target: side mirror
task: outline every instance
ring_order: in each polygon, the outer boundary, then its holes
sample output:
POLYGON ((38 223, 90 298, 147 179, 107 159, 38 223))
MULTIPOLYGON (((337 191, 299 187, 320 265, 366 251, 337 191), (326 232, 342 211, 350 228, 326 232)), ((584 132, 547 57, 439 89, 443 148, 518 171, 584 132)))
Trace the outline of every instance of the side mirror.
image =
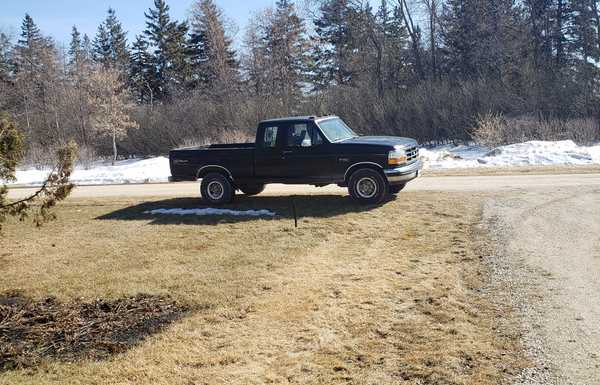
POLYGON ((306 138, 302 141, 301 146, 302 147, 310 147, 312 146, 312 142, 311 142, 310 138, 306 138))

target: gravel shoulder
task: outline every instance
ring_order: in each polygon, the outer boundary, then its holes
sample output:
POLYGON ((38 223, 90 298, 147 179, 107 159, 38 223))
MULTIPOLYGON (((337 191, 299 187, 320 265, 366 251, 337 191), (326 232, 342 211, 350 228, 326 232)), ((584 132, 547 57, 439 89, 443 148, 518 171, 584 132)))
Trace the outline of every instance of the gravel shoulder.
POLYGON ((583 185, 576 188, 570 187, 524 191, 488 199, 484 208, 485 223, 497 248, 495 253, 487 259, 492 272, 491 283, 491 292, 498 302, 507 303, 516 309, 521 321, 524 346, 533 364, 531 368, 524 371, 518 380, 518 384, 592 385, 600 383, 600 309, 598 302, 600 287, 600 187, 583 185))

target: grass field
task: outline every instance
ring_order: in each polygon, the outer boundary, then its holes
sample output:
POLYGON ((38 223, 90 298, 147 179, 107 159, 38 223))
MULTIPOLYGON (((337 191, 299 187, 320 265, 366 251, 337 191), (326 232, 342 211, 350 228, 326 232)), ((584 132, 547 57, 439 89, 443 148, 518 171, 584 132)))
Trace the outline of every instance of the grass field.
POLYGON ((35 368, 0 372, 1 384, 289 384, 499 384, 522 364, 515 335, 497 329, 496 319, 511 316, 477 293, 487 276, 480 261, 484 236, 477 228, 480 217, 479 200, 471 194, 406 193, 380 207, 367 209, 356 206, 347 198, 336 196, 295 197, 300 223, 295 229, 288 198, 259 197, 238 199, 233 207, 270 209, 279 214, 274 218, 180 217, 143 214, 150 208, 198 207, 201 203, 191 198, 164 200, 70 200, 58 209, 59 220, 38 230, 24 223, 8 223, 0 242, 0 292, 19 290, 33 298, 52 296, 63 302, 115 299, 140 293, 169 296, 192 309, 184 317, 122 353, 104 361, 46 362, 35 368))

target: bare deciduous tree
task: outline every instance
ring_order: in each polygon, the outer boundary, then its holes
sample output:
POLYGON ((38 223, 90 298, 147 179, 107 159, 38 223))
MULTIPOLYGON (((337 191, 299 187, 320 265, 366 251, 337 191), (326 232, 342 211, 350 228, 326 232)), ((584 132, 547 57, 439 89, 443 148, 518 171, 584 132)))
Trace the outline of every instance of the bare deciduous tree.
POLYGON ((112 140, 113 156, 112 160, 113 164, 117 159, 118 154, 117 147, 117 141, 123 138, 127 133, 127 129, 137 128, 138 124, 131 119, 131 113, 133 106, 130 100, 130 96, 125 86, 120 79, 120 73, 112 69, 98 69, 91 74, 90 79, 90 91, 89 95, 90 105, 95 106, 95 110, 91 114, 92 122, 92 126, 96 132, 102 135, 109 135, 112 140))

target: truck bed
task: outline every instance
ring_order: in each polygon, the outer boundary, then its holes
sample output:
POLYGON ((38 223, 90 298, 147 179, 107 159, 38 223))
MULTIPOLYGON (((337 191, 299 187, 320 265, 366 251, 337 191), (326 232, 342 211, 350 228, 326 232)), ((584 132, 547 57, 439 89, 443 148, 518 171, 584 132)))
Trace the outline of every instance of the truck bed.
POLYGON ((199 147, 199 149, 206 149, 210 150, 217 149, 254 149, 255 147, 255 143, 234 143, 232 144, 214 144, 206 146, 199 147))
POLYGON ((255 143, 234 143, 232 144, 217 144, 172 150, 169 155, 172 179, 182 181, 192 181, 197 179, 198 172, 202 167, 211 166, 220 166, 225 168, 236 175, 242 177, 252 177, 254 170, 253 166, 254 162, 255 143))
POLYGON ((239 148, 242 149, 255 148, 255 143, 231 143, 229 144, 214 144, 198 146, 190 147, 185 147, 172 150, 171 152, 188 151, 206 150, 219 149, 235 149, 239 148))

